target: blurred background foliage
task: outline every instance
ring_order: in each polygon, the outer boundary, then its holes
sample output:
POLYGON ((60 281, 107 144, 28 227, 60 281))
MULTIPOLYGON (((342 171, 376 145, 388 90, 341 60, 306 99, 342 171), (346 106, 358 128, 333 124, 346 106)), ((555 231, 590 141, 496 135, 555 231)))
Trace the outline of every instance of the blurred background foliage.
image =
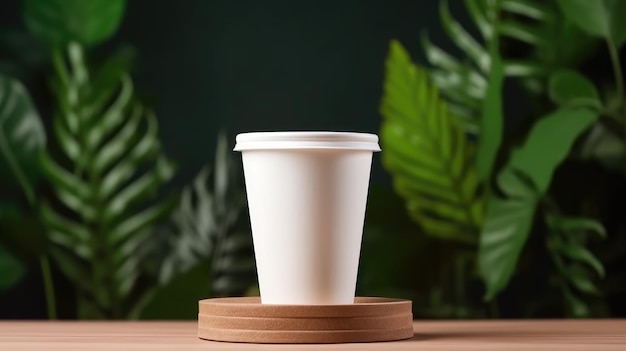
POLYGON ((198 298, 258 294, 240 160, 231 150, 233 133, 252 130, 356 130, 380 134, 383 154, 375 159, 364 234, 357 294, 412 298, 415 318, 474 318, 609 317, 626 316, 626 237, 624 219, 626 114, 621 55, 626 29, 619 16, 626 8, 624 0, 503 0, 290 2, 286 1, 189 2, 177 7, 166 1, 82 0, 10 0, 0 15, 0 318, 163 319, 196 319, 198 298))

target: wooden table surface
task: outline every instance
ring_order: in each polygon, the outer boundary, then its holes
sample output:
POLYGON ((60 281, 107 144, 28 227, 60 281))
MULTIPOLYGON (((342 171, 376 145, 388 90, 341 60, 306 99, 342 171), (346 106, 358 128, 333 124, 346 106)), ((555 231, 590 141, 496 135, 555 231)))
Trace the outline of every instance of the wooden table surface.
POLYGON ((198 339, 196 335, 197 322, 24 322, 0 322, 0 350, 83 350, 87 351, 110 350, 175 350, 179 351, 192 350, 357 350, 417 350, 421 351, 438 350, 570 350, 619 350, 626 351, 626 320, 566 321, 458 321, 414 322, 415 337, 404 341, 376 343, 321 345, 261 345, 212 342, 198 339))

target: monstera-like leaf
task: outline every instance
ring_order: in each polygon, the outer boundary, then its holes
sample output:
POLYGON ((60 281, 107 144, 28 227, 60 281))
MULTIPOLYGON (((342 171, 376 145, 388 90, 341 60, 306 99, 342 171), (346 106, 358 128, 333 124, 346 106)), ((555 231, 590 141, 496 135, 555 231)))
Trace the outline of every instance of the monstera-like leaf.
POLYGON ((443 238, 466 243, 476 243, 477 233, 483 222, 484 199, 474 168, 474 146, 466 140, 465 132, 457 119, 449 113, 445 104, 438 95, 438 89, 431 83, 425 70, 413 64, 406 50, 397 42, 393 40, 386 63, 386 74, 384 94, 381 109, 383 120, 381 131, 382 155, 383 164, 392 175, 395 189, 406 201, 407 208, 412 218, 418 222, 427 233, 443 238))
POLYGON ((498 175, 497 180, 504 197, 494 193, 488 203, 486 222, 480 234, 479 257, 479 267, 487 288, 486 299, 490 300, 507 285, 514 272, 519 257, 528 237, 534 219, 537 206, 548 190, 555 170, 566 158, 575 142, 597 119, 597 113, 586 108, 562 108, 543 117, 535 123, 524 143, 513 151, 508 162, 498 175))
POLYGON ((626 40, 626 22, 625 24, 622 17, 626 9, 626 2, 619 0, 598 0, 594 1, 578 0, 558 0, 558 3, 567 17, 580 28, 586 32, 592 35, 603 38, 610 42, 617 47, 621 46, 626 40))
POLYGON ((129 297, 141 270, 143 248, 150 239, 150 227, 171 209, 169 201, 155 201, 154 197, 161 185, 172 177, 174 169, 169 160, 163 156, 158 136, 157 121, 153 113, 134 99, 132 83, 126 72, 126 67, 114 59, 96 69, 87 67, 82 46, 73 42, 64 51, 54 53, 54 61, 56 76, 53 83, 57 106, 53 122, 53 138, 60 151, 55 154, 42 156, 41 164, 56 196, 54 201, 42 202, 41 216, 52 244, 50 251, 59 268, 77 287, 85 317, 123 317, 131 309, 129 297))

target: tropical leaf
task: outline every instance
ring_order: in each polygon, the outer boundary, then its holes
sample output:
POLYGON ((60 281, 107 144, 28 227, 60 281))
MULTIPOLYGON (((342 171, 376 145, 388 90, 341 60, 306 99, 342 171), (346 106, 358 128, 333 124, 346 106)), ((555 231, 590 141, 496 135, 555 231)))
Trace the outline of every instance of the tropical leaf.
POLYGON ((474 169, 474 148, 467 141, 463 129, 458 120, 449 114, 445 104, 439 97, 437 88, 431 84, 425 71, 421 68, 413 64, 406 50, 396 41, 392 41, 386 64, 386 79, 381 111, 384 118, 381 129, 382 157, 383 164, 392 175, 395 189, 405 200, 407 208, 412 218, 418 222, 428 234, 443 238, 468 243, 475 243, 477 230, 482 225, 484 200, 474 169))
POLYGON ((556 104, 564 106, 577 107, 588 107, 599 111, 603 107, 597 90, 591 82, 578 72, 570 70, 559 70, 550 76, 548 92, 551 98, 556 104))
MULTIPOLYGON (((584 159, 595 159, 607 167, 622 171, 626 155, 626 146, 623 141, 623 128, 616 118, 605 113, 601 120, 592 127, 591 132, 587 134, 579 150, 578 156, 584 159)), ((550 76, 548 91, 552 100, 557 104, 566 107, 586 107, 601 113, 606 110, 598 91, 592 82, 576 71, 570 70, 558 70, 550 76)))
POLYGON ((527 174, 541 195, 548 190, 554 171, 567 157, 575 141, 586 131, 591 127, 598 117, 597 113, 585 108, 562 108, 538 120, 533 126, 523 145, 512 152, 509 163, 511 167, 527 174))
POLYGON ((0 175, 7 176, 14 180, 20 185, 31 205, 35 201, 34 186, 42 174, 38 164, 39 153, 44 149, 46 141, 45 132, 37 111, 34 106, 27 91, 19 81, 0 75, 0 175))
POLYGON ((566 16, 581 29, 590 34, 596 36, 601 37, 613 43, 617 48, 626 40, 626 25, 623 20, 622 16, 626 11, 626 3, 621 0, 597 0, 593 1, 581 0, 559 0, 558 3, 566 16))
POLYGON ((603 265, 586 246, 590 234, 605 233, 602 224, 592 219, 566 217, 560 214, 548 213, 546 217, 546 222, 550 231, 547 240, 547 246, 560 278, 559 282, 569 315, 577 317, 590 317, 591 310, 584 299, 584 295, 599 295, 595 280, 604 277, 605 273, 603 265))
POLYGON ((54 61, 56 76, 53 83, 58 109, 53 119, 54 138, 59 150, 58 156, 43 154, 40 161, 55 195, 54 201, 41 203, 41 216, 52 245, 51 254, 62 272, 79 287, 79 295, 87 300, 80 306, 90 306, 86 310, 97 311, 99 317, 121 317, 132 308, 126 305, 136 280, 140 276, 144 248, 150 240, 150 228, 171 209, 171 201, 153 201, 159 187, 173 177, 174 167, 162 154, 157 131, 157 122, 153 113, 133 99, 133 87, 124 65, 103 64, 101 70, 88 68, 81 45, 73 42, 65 50, 55 52, 54 61))
MULTIPOLYGON (((499 32, 504 46, 509 39, 526 45, 528 49, 522 51, 526 54, 514 59, 523 64, 515 70, 519 71, 515 76, 528 76, 524 72, 537 74, 543 76, 550 74, 557 68, 573 68, 589 53, 589 49, 595 45, 596 41, 581 30, 568 19, 562 12, 557 3, 552 1, 548 2, 540 0, 501 0, 499 32)), ((511 63, 507 71, 513 73, 515 64, 511 63)))
POLYGON ((503 195, 493 194, 488 203, 486 223, 480 235, 479 258, 479 267, 487 288, 486 299, 490 300, 507 285, 515 269, 519 256, 529 235, 537 205, 549 188, 554 171, 566 158, 573 144, 597 119, 597 114, 587 109, 574 109, 562 108, 542 118, 534 124, 523 145, 513 150, 508 163, 498 174, 497 183, 503 195))
POLYGON ((585 160, 592 159, 599 162, 604 166, 613 170, 623 172, 626 161, 626 144, 622 138, 624 129, 618 120, 613 117, 607 116, 603 116, 601 120, 593 126, 584 141, 581 145, 579 157, 585 160))
POLYGON ((166 285, 177 276, 204 262, 210 267, 210 291, 213 296, 241 295, 255 283, 255 268, 251 233, 248 225, 242 228, 241 224, 245 211, 245 200, 240 168, 236 167, 225 134, 219 134, 214 166, 211 172, 207 167, 198 174, 191 185, 183 190, 179 205, 172 215, 171 222, 165 230, 167 255, 159 270, 159 280, 162 285, 166 285))
MULTIPOLYGON (((430 72, 433 81, 440 89, 443 97, 448 100, 450 108, 457 116, 461 117, 467 131, 471 133, 476 133, 480 132, 478 119, 481 107, 481 103, 484 99, 488 85, 486 77, 490 71, 491 61, 489 51, 452 17, 449 11, 447 1, 440 1, 440 17, 443 28, 455 45, 460 48, 467 57, 467 61, 462 61, 432 43, 425 32, 422 37, 422 44, 427 59, 433 68, 430 72)), ((481 6, 487 3, 476 0, 469 0, 465 2, 467 8, 480 31, 483 38, 493 39, 493 26, 489 19, 493 13, 487 14, 487 8, 481 6)), ((491 6, 490 10, 494 10, 491 6)))
POLYGON ((524 175, 510 168, 505 168, 499 175, 499 185, 508 191, 509 198, 494 195, 489 198, 487 208, 487 218, 480 234, 479 249, 479 270, 487 288, 485 300, 492 300, 498 292, 505 288, 514 272, 521 252, 525 244, 532 226, 539 197, 536 189, 524 175))
POLYGON ((458 59, 431 42, 425 33, 422 39, 422 45, 428 61, 433 67, 430 71, 433 82, 441 89, 441 93, 449 103, 451 111, 461 118, 467 131, 472 134, 482 133, 479 118, 483 113, 483 102, 486 97, 494 62, 494 57, 503 54, 498 52, 499 43, 512 40, 528 46, 527 55, 520 57, 504 57, 502 69, 505 76, 522 78, 531 82, 537 78, 546 77, 555 67, 573 65, 585 53, 589 41, 577 28, 566 21, 556 5, 536 0, 465 0, 465 7, 480 35, 480 39, 474 37, 449 12, 447 1, 441 1, 440 14, 442 26, 452 42, 463 52, 465 59, 458 59))
POLYGON ((123 17, 126 5, 126 0, 23 0, 23 7, 24 20, 31 31, 46 41, 53 47, 62 48, 72 41, 87 46, 95 45, 107 39, 115 33, 123 17))

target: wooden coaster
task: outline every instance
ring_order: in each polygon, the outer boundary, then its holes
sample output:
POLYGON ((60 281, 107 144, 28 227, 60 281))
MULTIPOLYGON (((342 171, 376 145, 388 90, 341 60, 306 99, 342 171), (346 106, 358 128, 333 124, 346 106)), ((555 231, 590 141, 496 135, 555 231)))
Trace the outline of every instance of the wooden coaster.
POLYGON ((260 303, 260 298, 242 297, 244 298, 218 298, 199 301, 198 336, 203 339, 233 342, 264 343, 333 343, 387 341, 404 339, 413 337, 411 301, 385 298, 357 297, 354 304, 346 305, 269 305, 260 303))

